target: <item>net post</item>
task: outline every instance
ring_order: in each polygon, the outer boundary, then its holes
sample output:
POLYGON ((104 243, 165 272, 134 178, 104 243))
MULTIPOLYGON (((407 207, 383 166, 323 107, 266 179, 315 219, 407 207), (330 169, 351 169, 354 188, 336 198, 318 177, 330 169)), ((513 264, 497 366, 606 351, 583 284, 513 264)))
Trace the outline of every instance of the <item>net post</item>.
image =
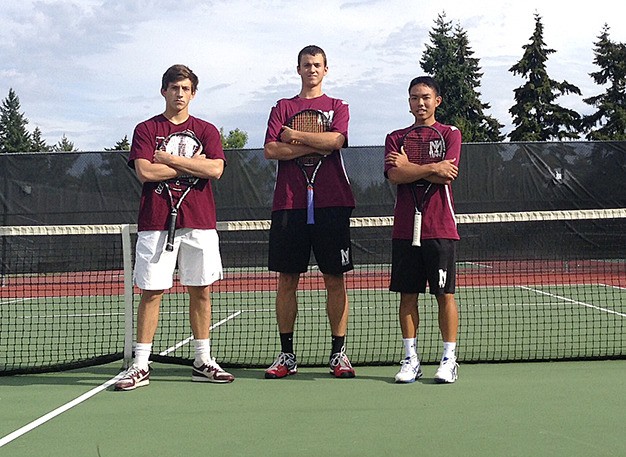
POLYGON ((123 368, 126 369, 132 364, 133 352, 134 319, 133 298, 133 287, 132 264, 131 232, 131 228, 129 224, 125 224, 121 226, 121 231, 123 255, 124 279, 124 301, 125 305, 124 320, 125 324, 124 337, 124 349, 123 368))

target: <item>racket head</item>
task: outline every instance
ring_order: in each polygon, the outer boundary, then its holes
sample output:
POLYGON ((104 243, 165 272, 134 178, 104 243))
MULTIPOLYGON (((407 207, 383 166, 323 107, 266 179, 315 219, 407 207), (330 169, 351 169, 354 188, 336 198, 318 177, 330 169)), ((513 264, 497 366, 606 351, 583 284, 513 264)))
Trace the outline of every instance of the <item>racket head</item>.
POLYGON ((312 133, 318 133, 325 132, 330 130, 330 123, 327 116, 319 110, 307 109, 299 112, 294 115, 286 122, 286 126, 294 130, 312 133))
POLYGON ((407 156, 409 161, 419 165, 423 165, 440 162, 445 159, 446 149, 445 141, 441 133, 435 128, 431 126, 421 125, 412 128, 404 134, 402 142, 403 151, 407 156))
MULTIPOLYGON (((200 141, 192 131, 188 130, 178 132, 174 132, 164 139, 159 149, 172 155, 190 158, 194 156, 202 151, 202 145, 200 141)), ((198 179, 190 175, 184 175, 166 181, 166 184, 170 190, 180 191, 187 187, 194 185, 198 182, 198 179)))
POLYGON ((186 129, 185 131, 177 132, 170 134, 163 142, 160 149, 173 155, 190 158, 202 151, 202 145, 194 133, 186 129))
MULTIPOLYGON (((322 133, 330 130, 330 122, 327 116, 322 111, 310 109, 305 109, 295 114, 286 122, 286 126, 294 130, 312 133, 322 133)), ((317 154, 309 154, 296 159, 298 165, 306 167, 312 167, 318 165, 323 158, 317 154)), ((297 141, 292 141, 292 144, 301 144, 297 141)))

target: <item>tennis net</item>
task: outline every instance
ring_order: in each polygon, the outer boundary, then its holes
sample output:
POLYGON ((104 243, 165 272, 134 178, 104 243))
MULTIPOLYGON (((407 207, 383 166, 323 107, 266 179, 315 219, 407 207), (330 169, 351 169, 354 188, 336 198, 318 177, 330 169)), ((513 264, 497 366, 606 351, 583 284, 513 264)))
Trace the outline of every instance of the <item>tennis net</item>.
MULTIPOLYGON (((625 358, 626 350, 626 209, 470 214, 458 216, 460 235, 456 297, 460 312, 458 356, 464 362, 529 361, 625 358)), ((56 370, 131 359, 134 333, 133 322, 140 292, 132 286, 132 261, 136 227, 129 225, 27 227, 0 227, 1 276, 0 299, 0 375, 56 370)), ((225 269, 224 278, 212 287, 213 318, 212 351, 223 366, 266 367, 280 350, 274 310, 277 275, 266 268, 269 221, 219 222, 221 250, 225 269)), ((354 365, 398 363, 403 354, 397 315, 399 295, 389 292, 392 217, 352 218, 354 270, 346 275, 350 305, 347 351, 354 365)), ((312 257, 310 270, 301 278, 298 296, 299 310, 295 333, 295 348, 301 365, 326 365, 330 351, 330 332, 326 316, 323 280, 312 257)), ((164 295, 152 359, 188 365, 193 357, 186 290, 177 284, 164 295)), ((429 295, 420 297, 419 349, 424 363, 437 362, 441 351, 436 301, 429 295)))

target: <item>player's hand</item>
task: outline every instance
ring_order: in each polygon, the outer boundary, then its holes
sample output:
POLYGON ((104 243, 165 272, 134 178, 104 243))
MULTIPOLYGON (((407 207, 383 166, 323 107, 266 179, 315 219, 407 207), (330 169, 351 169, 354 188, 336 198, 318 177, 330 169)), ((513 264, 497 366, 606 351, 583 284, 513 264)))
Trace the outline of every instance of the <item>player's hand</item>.
POLYGON ((281 141, 285 143, 292 143, 296 141, 295 137, 295 133, 296 131, 287 126, 283 126, 280 136, 281 141))
POLYGON ((159 163, 169 165, 171 161, 172 155, 164 151, 156 149, 154 153, 153 158, 153 162, 155 163, 159 163))
POLYGON ((397 167, 401 167, 409 163, 408 158, 404 151, 403 147, 401 147, 399 152, 393 152, 389 153, 385 159, 385 163, 389 165, 397 167))
POLYGON ((434 172, 436 175, 444 179, 452 181, 458 177, 458 166, 455 165, 456 158, 452 159, 444 160, 435 164, 433 164, 434 172))

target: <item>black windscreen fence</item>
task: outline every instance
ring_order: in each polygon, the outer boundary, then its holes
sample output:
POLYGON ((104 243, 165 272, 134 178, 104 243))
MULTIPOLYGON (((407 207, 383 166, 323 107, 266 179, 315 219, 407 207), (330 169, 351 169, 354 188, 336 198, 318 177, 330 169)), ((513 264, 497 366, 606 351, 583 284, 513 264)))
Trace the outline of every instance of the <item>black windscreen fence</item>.
MULTIPOLYGON (((453 186, 457 214, 620 208, 626 207, 626 142, 555 142, 549 143, 463 144, 459 177, 453 186)), ((141 190, 141 186, 127 162, 128 153, 121 151, 0 154, 0 218, 3 226, 113 224, 135 223, 141 190)), ((269 220, 277 162, 265 160, 262 149, 226 150, 227 166, 221 179, 213 183, 219 221, 269 220)), ((349 147, 341 152, 357 201, 354 217, 388 216, 393 214, 395 188, 383 176, 383 146, 349 147)), ((601 220, 586 223, 583 229, 562 223, 559 230, 569 231, 567 248, 557 244, 553 231, 531 226, 524 227, 528 236, 520 239, 516 225, 491 229, 511 231, 511 243, 533 240, 532 250, 558 248, 580 251, 599 249, 596 240, 608 236, 624 237, 623 225, 617 229, 601 220), (542 237, 533 237, 534 230, 542 233, 542 237)), ((13 247, 11 256, 2 255, 2 275, 23 271, 67 271, 73 265, 70 258, 36 266, 24 264, 33 243, 46 243, 45 237, 19 240, 25 246, 13 247)), ((244 232, 225 236, 223 254, 227 260, 231 252, 240 260, 242 251, 256 247, 264 250, 264 234, 244 232)), ((506 242, 494 246, 488 227, 471 225, 460 229, 466 243, 501 253, 504 258, 511 245, 506 242)), ((367 262, 381 261, 379 256, 363 247, 362 258, 367 262)), ((371 237, 390 237, 389 228, 372 229, 371 237)), ((0 254, 7 253, 7 239, 2 239, 0 254)), ((98 268, 108 268, 107 262, 93 259, 98 268)), ((92 241, 85 241, 87 252, 92 241)))

